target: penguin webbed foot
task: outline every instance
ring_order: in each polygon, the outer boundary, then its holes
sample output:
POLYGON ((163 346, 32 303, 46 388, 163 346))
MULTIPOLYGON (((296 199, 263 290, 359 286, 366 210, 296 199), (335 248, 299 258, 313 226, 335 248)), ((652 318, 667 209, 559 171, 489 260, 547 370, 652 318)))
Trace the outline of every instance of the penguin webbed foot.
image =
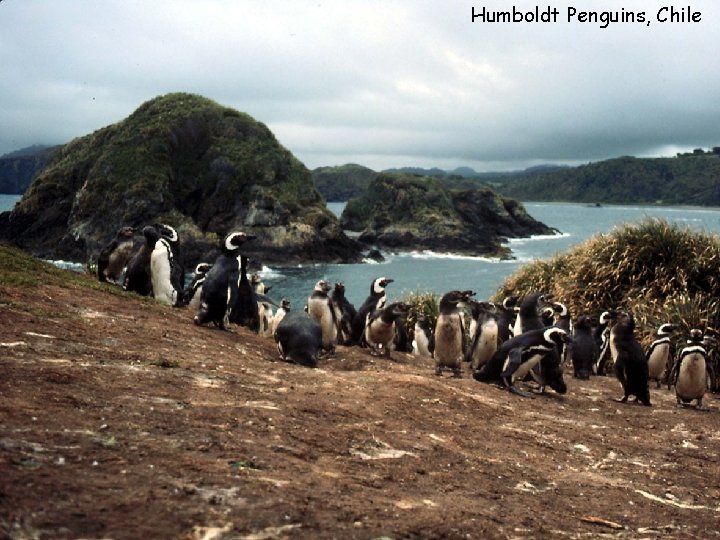
POLYGON ((620 403, 626 403, 628 399, 629 395, 625 395, 621 398, 614 398, 613 401, 620 403))
POLYGON ((533 393, 526 392, 517 388, 514 384, 512 385, 511 385, 507 388, 509 392, 526 398, 534 399, 535 395, 533 395, 533 393))

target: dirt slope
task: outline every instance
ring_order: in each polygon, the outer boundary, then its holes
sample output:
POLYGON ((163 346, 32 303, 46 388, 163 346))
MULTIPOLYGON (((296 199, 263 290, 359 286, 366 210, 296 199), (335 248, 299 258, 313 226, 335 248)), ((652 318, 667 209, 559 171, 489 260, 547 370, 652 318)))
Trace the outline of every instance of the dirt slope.
POLYGON ((392 361, 374 359, 364 350, 339 347, 337 356, 313 370, 278 362, 274 343, 240 329, 234 333, 193 326, 190 313, 74 280, 67 285, 60 280, 35 287, 0 285, 0 536, 12 538, 381 538, 714 538, 720 536, 720 404, 715 396, 706 397, 709 412, 675 408, 673 395, 664 389, 652 391, 654 408, 614 403, 620 387, 614 379, 569 380, 569 394, 524 399, 472 380, 434 377, 431 362, 396 353, 392 361))

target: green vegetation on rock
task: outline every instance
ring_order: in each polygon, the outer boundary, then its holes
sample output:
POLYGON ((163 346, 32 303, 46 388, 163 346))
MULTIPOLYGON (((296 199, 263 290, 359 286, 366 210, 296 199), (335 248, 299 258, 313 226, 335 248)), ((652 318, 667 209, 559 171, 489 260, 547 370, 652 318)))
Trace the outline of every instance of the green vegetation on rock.
POLYGON ((312 176, 316 187, 326 200, 330 202, 344 202, 363 193, 367 188, 372 180, 377 176, 377 173, 369 168, 354 164, 345 164, 347 165, 328 167, 321 167, 317 168, 312 171, 312 176))

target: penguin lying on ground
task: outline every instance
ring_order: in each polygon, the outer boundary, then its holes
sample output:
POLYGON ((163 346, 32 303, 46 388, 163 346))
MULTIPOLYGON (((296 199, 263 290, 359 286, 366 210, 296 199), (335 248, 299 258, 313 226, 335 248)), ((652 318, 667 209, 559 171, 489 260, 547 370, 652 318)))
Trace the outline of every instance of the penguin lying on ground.
POLYGON ((470 334, 471 340, 471 344, 465 355, 465 360, 471 363, 471 369, 474 371, 486 364, 496 351, 498 346, 498 325, 496 317, 497 311, 495 304, 491 302, 483 302, 471 301, 471 305, 477 317, 474 329, 474 333, 470 334))
POLYGON ((206 275, 201 291, 200 304, 194 319, 195 324, 200 325, 211 322, 222 329, 226 329, 226 320, 230 308, 229 299, 235 297, 238 283, 238 257, 239 251, 243 245, 256 237, 242 232, 231 232, 221 242, 221 252, 206 275))
POLYGON ((612 356, 615 363, 614 367, 615 373, 623 389, 623 397, 616 400, 625 403, 631 394, 636 397, 635 401, 640 402, 647 406, 651 406, 648 384, 648 366, 644 351, 634 335, 635 322, 631 313, 619 311, 615 318, 615 322, 610 333, 610 347, 612 356))
POLYGON ((280 306, 276 312, 273 318, 271 329, 273 337, 275 336, 277 329, 278 325, 290 310, 290 300, 283 298, 280 306))
MULTIPOLYGON (((389 304, 389 305, 369 315, 364 334, 365 341, 371 349, 371 354, 378 355, 382 352, 386 358, 390 358, 390 354, 396 334, 400 326, 404 326, 404 319, 411 306, 400 302, 389 304)), ((404 350, 400 352, 408 352, 404 350)))
POLYGON ((413 340, 413 353, 428 358, 432 357, 434 349, 434 337, 429 323, 424 313, 418 313, 416 322, 414 327, 413 340))
POLYGON ((285 315, 278 325, 275 334, 275 338, 280 355, 283 360, 300 364, 309 367, 316 367, 322 343, 322 331, 319 324, 305 312, 306 311, 291 311, 285 315))
POLYGON ((475 294, 470 291, 459 291, 455 290, 447 293, 441 298, 439 306, 440 310, 434 332, 434 356, 436 367, 435 373, 439 376, 444 368, 450 368, 456 378, 461 377, 461 366, 465 356, 465 349, 466 345, 465 332, 462 316, 458 308, 459 303, 468 302, 470 298, 468 293, 475 294))
POLYGON ((381 277, 374 280, 370 287, 370 293, 362 305, 357 311, 352 323, 352 328, 351 343, 357 345, 362 345, 364 331, 367 321, 367 316, 376 310, 380 309, 384 306, 386 299, 386 294, 385 290, 386 286, 395 280, 384 277, 381 277))
POLYGON ((597 345, 592 333, 593 318, 587 315, 581 315, 577 320, 574 326, 573 342, 571 349, 571 358, 573 367, 574 377, 580 379, 589 379, 597 360, 599 352, 597 345))
POLYGON ((123 286, 124 290, 134 292, 143 296, 149 296, 152 292, 151 270, 150 267, 151 255, 160 236, 157 230, 152 226, 147 226, 143 228, 144 242, 138 251, 133 255, 128 263, 125 275, 123 286))
POLYGON ((122 227, 117 233, 114 239, 100 252, 97 263, 97 274, 98 280, 102 282, 113 281, 117 281, 120 277, 131 256, 134 240, 135 229, 132 227, 122 227))
POLYGON ((696 408, 700 410, 706 410, 701 403, 707 390, 708 370, 706 351, 703 345, 703 332, 697 328, 690 331, 690 337, 687 341, 687 346, 682 349, 674 365, 669 380, 675 385, 677 406, 684 406, 688 404, 694 399, 696 400, 696 408))
POLYGON ((532 395, 519 389, 515 386, 515 381, 521 379, 528 373, 532 373, 540 385, 540 392, 547 385, 560 394, 566 393, 567 388, 563 378, 562 366, 555 349, 571 339, 565 331, 553 326, 553 327, 530 330, 503 343, 486 365, 473 373, 473 377, 479 381, 489 383, 500 383, 511 392, 528 398, 532 395), (532 368, 540 366, 536 371, 532 368))
POLYGON ((673 366, 672 345, 670 339, 673 332, 679 328, 676 324, 664 323, 658 328, 655 339, 646 350, 646 355, 648 366, 648 377, 650 381, 656 381, 656 388, 660 388, 663 376, 669 373, 673 366))
POLYGON ((322 331, 322 347, 323 351, 330 354, 334 354, 336 348, 338 332, 338 322, 332 301, 328 293, 331 288, 330 284, 325 280, 321 280, 316 283, 313 291, 308 299, 307 307, 307 311, 311 318, 315 320, 320 326, 322 331))

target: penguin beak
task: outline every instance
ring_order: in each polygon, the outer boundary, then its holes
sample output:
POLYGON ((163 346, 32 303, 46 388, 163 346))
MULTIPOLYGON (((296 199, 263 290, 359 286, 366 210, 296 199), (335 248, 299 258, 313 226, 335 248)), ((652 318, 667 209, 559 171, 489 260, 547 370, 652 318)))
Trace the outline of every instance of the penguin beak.
POLYGON ((381 282, 383 286, 386 286, 391 283, 395 281, 396 280, 392 279, 386 278, 381 282))

